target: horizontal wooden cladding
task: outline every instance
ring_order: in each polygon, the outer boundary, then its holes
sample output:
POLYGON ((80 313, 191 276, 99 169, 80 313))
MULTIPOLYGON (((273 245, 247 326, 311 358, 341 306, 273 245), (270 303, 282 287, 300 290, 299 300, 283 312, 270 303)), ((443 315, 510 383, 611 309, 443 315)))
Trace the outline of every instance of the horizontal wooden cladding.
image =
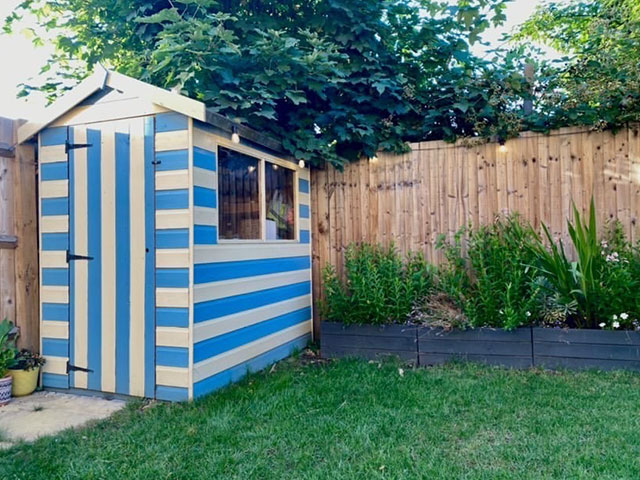
POLYGON ((549 135, 524 132, 519 137, 506 142, 507 153, 499 152, 497 143, 489 143, 468 147, 461 143, 451 144, 439 141, 412 144, 412 151, 403 155, 380 153, 377 162, 362 161, 346 165, 343 172, 329 167, 323 170, 314 169, 311 173, 311 199, 314 299, 322 296, 321 273, 327 262, 335 265, 339 274, 343 273, 343 257, 346 247, 352 242, 394 243, 400 252, 422 251, 428 260, 436 264, 444 260, 443 252, 436 249, 437 236, 444 233, 450 240, 458 229, 469 224, 476 226, 489 223, 498 215, 516 212, 538 229, 543 221, 555 237, 570 243, 566 219, 572 217, 571 206, 574 201, 580 212, 587 212, 591 196, 595 199, 599 225, 603 226, 607 219, 619 219, 632 242, 640 239, 637 226, 640 213, 640 136, 636 125, 614 133, 593 131, 582 128, 570 128, 554 131, 549 135))
POLYGON ((321 354, 327 358, 337 358, 350 356, 368 359, 379 359, 386 356, 396 356, 407 362, 418 364, 416 334, 417 327, 401 325, 371 326, 370 325, 346 326, 340 323, 332 322, 323 322, 321 326, 321 354))
POLYGON ((547 329, 533 328, 533 348, 535 365, 550 368, 590 369, 621 369, 640 370, 640 332, 624 331, 578 330, 547 329))

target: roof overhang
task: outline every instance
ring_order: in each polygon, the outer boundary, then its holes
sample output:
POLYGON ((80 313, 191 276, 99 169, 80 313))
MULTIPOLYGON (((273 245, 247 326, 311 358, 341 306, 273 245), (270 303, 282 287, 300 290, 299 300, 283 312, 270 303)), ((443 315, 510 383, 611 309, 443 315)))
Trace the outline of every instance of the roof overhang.
POLYGON ((22 143, 29 140, 42 130, 95 93, 108 87, 123 92, 131 93, 152 103, 202 122, 212 125, 231 134, 233 125, 237 128, 240 136, 276 152, 284 152, 280 141, 251 128, 237 123, 207 108, 204 103, 174 92, 166 90, 107 69, 99 65, 91 75, 51 105, 45 109, 42 120, 35 122, 27 122, 18 129, 18 142, 22 143))

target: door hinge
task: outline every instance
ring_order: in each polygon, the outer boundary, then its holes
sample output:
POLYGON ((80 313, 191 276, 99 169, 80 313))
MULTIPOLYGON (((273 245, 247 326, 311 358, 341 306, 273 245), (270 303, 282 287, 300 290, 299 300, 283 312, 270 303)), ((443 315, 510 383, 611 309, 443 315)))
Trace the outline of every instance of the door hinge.
POLYGON ((93 260, 93 256, 87 256, 72 254, 67 249, 66 254, 66 262, 69 263, 70 261, 77 260, 93 260))
POLYGON ((75 149, 83 148, 87 148, 92 146, 92 144, 80 144, 70 143, 67 141, 65 141, 65 154, 68 154, 69 151, 75 149))
POLYGON ((89 373, 93 373, 93 370, 87 368, 79 367, 70 363, 71 362, 67 361, 66 368, 66 370, 67 374, 72 371, 80 371, 89 373))

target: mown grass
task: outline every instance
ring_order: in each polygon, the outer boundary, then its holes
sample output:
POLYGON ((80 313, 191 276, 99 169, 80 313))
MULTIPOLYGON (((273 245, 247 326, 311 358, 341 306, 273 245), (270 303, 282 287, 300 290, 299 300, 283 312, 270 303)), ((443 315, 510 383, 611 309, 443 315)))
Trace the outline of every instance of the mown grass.
POLYGON ((537 479, 541 478, 640 479, 640 375, 630 373, 514 371, 463 364, 399 372, 398 363, 375 364, 351 360, 316 365, 294 359, 279 364, 274 371, 254 375, 242 383, 190 404, 158 404, 143 409, 143 402, 134 402, 109 420, 0 452, 0 477, 27 479, 167 479, 377 479, 537 479))

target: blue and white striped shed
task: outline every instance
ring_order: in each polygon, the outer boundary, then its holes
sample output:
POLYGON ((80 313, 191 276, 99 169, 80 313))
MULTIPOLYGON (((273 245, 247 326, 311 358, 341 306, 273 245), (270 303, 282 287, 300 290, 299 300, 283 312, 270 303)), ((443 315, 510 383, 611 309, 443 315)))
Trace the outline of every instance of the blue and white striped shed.
MULTIPOLYGON (((22 125, 19 131, 19 141, 38 141, 39 191, 41 353, 48 359, 43 371, 44 387, 76 389, 179 401, 197 398, 282 358, 307 345, 312 329, 309 170, 282 155, 278 141, 216 115, 200 102, 102 68, 47 109, 46 121, 22 125), (257 162, 260 234, 251 240, 227 239, 219 233, 219 166, 221 151, 257 162), (265 164, 287 170, 294 203, 289 238, 271 241, 265 223, 265 164), (237 132, 241 142, 231 141, 237 132)), ((235 188, 232 180, 225 189, 235 188)))

